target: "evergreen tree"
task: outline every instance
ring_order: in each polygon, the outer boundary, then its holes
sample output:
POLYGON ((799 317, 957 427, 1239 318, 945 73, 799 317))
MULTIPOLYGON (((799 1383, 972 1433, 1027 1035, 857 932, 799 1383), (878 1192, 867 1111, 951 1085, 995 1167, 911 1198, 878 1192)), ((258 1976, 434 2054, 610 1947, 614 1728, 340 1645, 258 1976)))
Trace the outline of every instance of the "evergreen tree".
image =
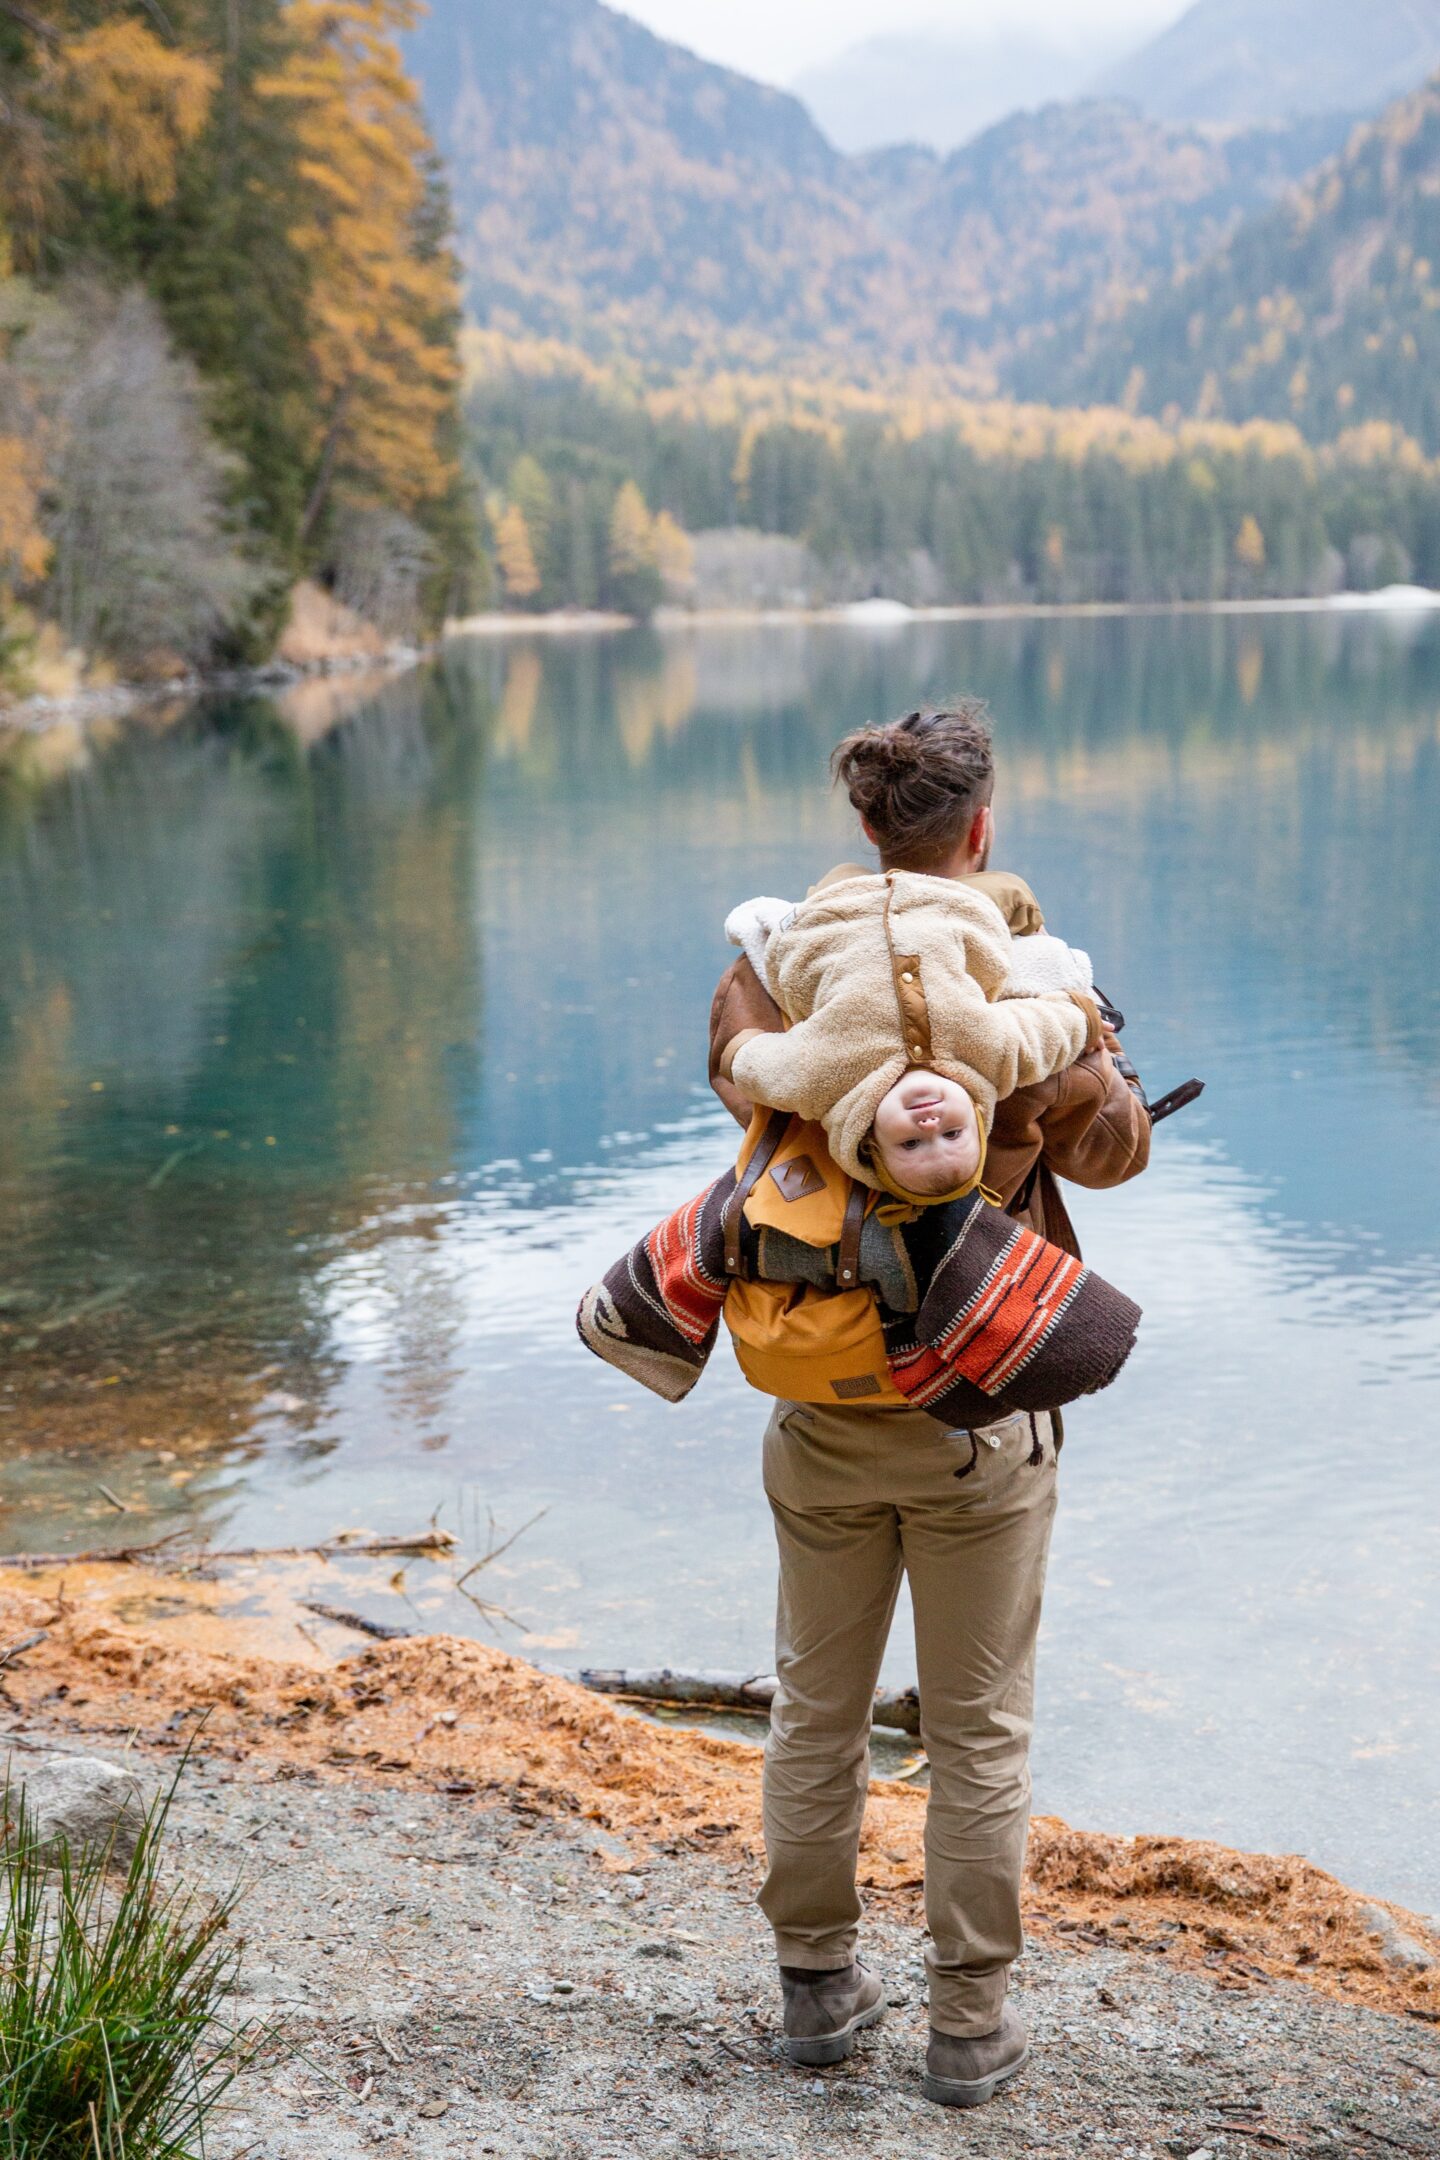
POLYGON ((640 490, 632 480, 626 480, 617 493, 611 515, 607 566, 606 595, 609 604, 621 612, 645 618, 652 614, 663 595, 661 575, 657 565, 653 521, 640 490))

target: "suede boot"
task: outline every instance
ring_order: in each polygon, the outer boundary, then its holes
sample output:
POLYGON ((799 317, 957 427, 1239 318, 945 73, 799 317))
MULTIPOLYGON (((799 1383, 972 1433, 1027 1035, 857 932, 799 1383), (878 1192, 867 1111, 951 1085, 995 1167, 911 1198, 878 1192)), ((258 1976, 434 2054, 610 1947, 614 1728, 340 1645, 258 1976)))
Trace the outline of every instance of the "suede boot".
POLYGON ((1000 2025, 990 2034, 967 2039, 931 2029, 922 2089, 927 2100, 946 2106, 973 2107, 983 2105, 1024 2066, 1029 2054, 1028 2037, 1019 2015, 1007 2004, 1000 2025))
POLYGON ((884 2011, 883 1986, 879 1978, 857 1961, 842 1969, 822 1971, 780 1966, 783 2001, 784 2050, 792 2062, 811 2067, 832 2065, 850 2057, 858 2031, 879 2021, 884 2011))

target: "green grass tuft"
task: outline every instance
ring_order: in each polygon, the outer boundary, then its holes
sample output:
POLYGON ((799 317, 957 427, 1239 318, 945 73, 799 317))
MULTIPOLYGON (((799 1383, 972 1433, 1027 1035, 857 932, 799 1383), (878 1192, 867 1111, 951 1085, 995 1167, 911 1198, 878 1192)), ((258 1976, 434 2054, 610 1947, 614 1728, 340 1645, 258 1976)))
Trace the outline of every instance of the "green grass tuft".
POLYGON ((258 2026, 230 2030, 215 2018, 217 2002, 233 1986, 241 1950, 228 1931, 238 1892, 212 1900, 160 1881, 161 1848, 174 1786, 148 1809, 133 1856, 120 1874, 112 1844, 79 1850, 42 1844, 23 1798, 6 1786, 0 1872, 0 2160, 189 2160, 204 2153, 204 2129, 210 2110, 265 2036, 258 2026))

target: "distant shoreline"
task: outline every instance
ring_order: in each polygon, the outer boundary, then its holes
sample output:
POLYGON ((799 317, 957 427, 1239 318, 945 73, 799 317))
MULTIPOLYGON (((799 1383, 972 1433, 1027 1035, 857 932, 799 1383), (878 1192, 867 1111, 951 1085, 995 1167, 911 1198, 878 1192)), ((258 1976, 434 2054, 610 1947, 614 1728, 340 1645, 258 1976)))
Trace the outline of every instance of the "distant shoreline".
MULTIPOLYGON (((651 627, 666 632, 685 629, 823 625, 874 630, 900 629, 916 623, 1086 619, 1180 615, 1371 614, 1417 616, 1440 612, 1440 590, 1392 587, 1373 593, 1200 601, 951 604, 919 607, 884 600, 813 607, 687 609, 664 606, 651 619, 651 627)), ((446 622, 444 641, 474 636, 573 635, 609 633, 637 627, 637 618, 596 611, 559 610, 538 614, 492 611, 446 622)))
MULTIPOLYGON (((471 638, 559 637, 611 635, 641 627, 637 618, 598 611, 559 610, 535 615, 494 611, 448 621, 437 640, 422 647, 398 647, 383 655, 348 655, 302 664, 274 660, 251 668, 196 671, 159 683, 114 683, 55 696, 34 696, 0 707, 0 736, 36 736, 65 725, 89 729, 122 722, 148 710, 227 691, 243 694, 278 693, 303 683, 332 679, 352 683, 357 691, 386 682, 435 656, 444 644, 471 638)), ((659 609, 649 625, 662 634, 705 630, 830 627, 884 634, 920 624, 1204 616, 1268 616, 1288 614, 1379 615, 1412 619, 1440 612, 1440 592, 1401 586, 1364 594, 1208 601, 959 604, 916 608, 885 600, 809 608, 659 609)))

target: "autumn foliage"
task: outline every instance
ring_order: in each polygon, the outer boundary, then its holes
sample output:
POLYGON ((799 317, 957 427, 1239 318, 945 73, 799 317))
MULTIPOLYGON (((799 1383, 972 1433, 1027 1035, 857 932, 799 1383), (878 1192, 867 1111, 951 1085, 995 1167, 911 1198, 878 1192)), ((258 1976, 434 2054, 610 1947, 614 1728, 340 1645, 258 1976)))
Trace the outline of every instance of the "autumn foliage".
MULTIPOLYGON (((297 573, 347 582, 347 552, 372 570, 378 548, 406 567, 417 617, 436 615, 463 584, 473 544, 458 451, 457 291, 434 155, 396 40, 414 22, 414 0, 171 0, 161 9, 132 0, 0 0, 0 458, 0 613, 24 600, 45 615, 54 529, 74 510, 60 496, 85 482, 65 460, 69 382, 47 379, 38 354, 63 348, 80 375, 109 364, 93 350, 116 318, 111 300, 128 287, 148 290, 181 368, 194 367, 224 480, 211 539, 251 565, 254 574, 221 582, 245 604, 219 637, 239 654, 262 652, 281 621, 284 595, 297 573)), ((121 627, 132 612, 119 592, 89 614, 121 627)))
POLYGON ((506 529, 496 528, 501 591, 516 605, 618 605, 640 613, 657 598, 737 601, 845 600, 880 591, 916 604, 1205 602, 1300 596, 1421 579, 1440 584, 1440 464, 1395 426, 1368 423, 1316 448, 1291 421, 1162 420, 1115 405, 1072 409, 974 396, 954 372, 932 368, 862 385, 825 372, 651 371, 605 364, 560 342, 466 332, 471 442, 506 529), (522 592, 511 571, 518 516, 532 549, 522 592))

